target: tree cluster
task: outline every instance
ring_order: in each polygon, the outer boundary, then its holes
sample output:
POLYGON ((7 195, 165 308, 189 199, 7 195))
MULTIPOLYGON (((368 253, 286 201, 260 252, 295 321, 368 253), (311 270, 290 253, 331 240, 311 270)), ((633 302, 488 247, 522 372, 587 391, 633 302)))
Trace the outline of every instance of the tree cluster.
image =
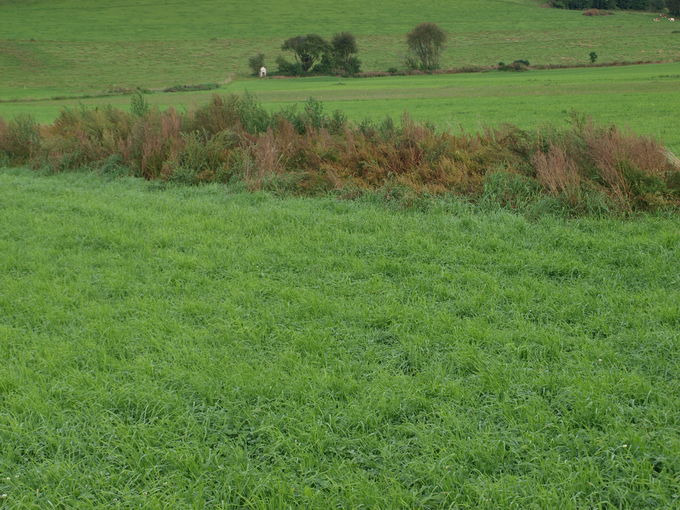
POLYGON ((330 42, 316 34, 301 35, 287 39, 282 46, 282 50, 293 54, 295 60, 291 61, 282 56, 278 57, 276 61, 279 74, 294 76, 313 74, 351 75, 359 72, 361 63, 357 57, 358 49, 355 38, 350 32, 342 32, 334 36, 330 42))
MULTIPOLYGON (((293 61, 281 55, 276 60, 278 74, 287 76, 320 75, 353 75, 360 72, 361 61, 357 58, 358 48, 354 35, 348 32, 337 33, 329 42, 317 34, 298 35, 285 40, 280 49, 293 55, 293 61)), ((440 56, 446 40, 446 33, 434 23, 422 23, 414 28, 406 37, 409 52, 406 58, 407 67, 424 71, 438 70, 440 63, 440 56)), ((248 62, 254 76, 258 74, 265 62, 265 55, 259 54, 250 58, 248 62)))

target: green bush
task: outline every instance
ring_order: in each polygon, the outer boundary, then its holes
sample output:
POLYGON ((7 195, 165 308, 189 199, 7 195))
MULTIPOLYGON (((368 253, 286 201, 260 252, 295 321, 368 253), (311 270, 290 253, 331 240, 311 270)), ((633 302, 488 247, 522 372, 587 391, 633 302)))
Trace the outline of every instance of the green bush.
POLYGON ((304 74, 304 71, 301 64, 298 62, 291 62, 286 59, 282 56, 278 56, 276 60, 277 68, 277 74, 285 76, 300 76, 304 74))
POLYGON ((118 154, 113 154, 103 161, 99 167, 99 172, 109 177, 121 177, 131 175, 131 170, 124 162, 122 157, 118 154))
POLYGON ((499 62, 498 66, 498 70, 503 71, 516 71, 520 72, 524 71, 528 71, 530 64, 528 60, 521 59, 513 61, 511 64, 506 65, 505 63, 499 62))
POLYGON ((488 174, 484 179, 484 184, 481 202, 491 206, 491 204, 512 209, 522 209, 534 202, 541 197, 541 189, 537 181, 522 175, 502 171, 488 174))
POLYGON ((260 54, 253 56, 248 59, 248 65, 251 70, 251 74, 254 76, 259 76, 260 70, 265 64, 265 56, 262 52, 260 54))
POLYGON ((416 61, 419 69, 425 71, 431 71, 439 68, 440 55, 447 38, 446 33, 437 25, 433 23, 421 23, 412 30, 407 36, 407 45, 412 55, 410 60, 407 60, 407 65, 414 70, 414 61, 416 61))
POLYGON ((674 171, 669 174, 667 180, 669 190, 677 196, 680 196, 680 171, 674 171))
POLYGON ((171 93, 174 92, 186 92, 197 91, 214 90, 220 88, 220 85, 216 83, 204 83, 206 84, 184 85, 177 85, 173 86, 163 89, 163 92, 171 93))
POLYGON ((141 91, 137 90, 131 97, 130 112, 137 116, 141 117, 145 115, 149 112, 150 108, 141 91))

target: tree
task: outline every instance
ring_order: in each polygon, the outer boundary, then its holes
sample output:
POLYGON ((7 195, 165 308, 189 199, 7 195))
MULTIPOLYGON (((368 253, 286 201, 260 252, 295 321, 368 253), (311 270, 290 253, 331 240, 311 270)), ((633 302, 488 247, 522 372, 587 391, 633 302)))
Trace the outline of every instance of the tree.
POLYGON ((350 32, 342 32, 334 36, 331 42, 333 54, 333 63, 336 70, 351 74, 354 74, 360 71, 360 61, 356 56, 358 49, 355 38, 350 32))
POLYGON ((265 65, 265 55, 261 53, 248 59, 248 64, 251 69, 253 76, 258 76, 261 68, 265 65))
POLYGON ((666 0, 667 7, 669 11, 670 14, 674 16, 680 16, 680 0, 666 0))
POLYGON ((300 66, 302 73, 310 73, 322 61, 324 57, 332 52, 331 45, 321 37, 315 34, 309 34, 305 36, 298 36, 285 40, 281 48, 284 51, 293 51, 296 61, 300 66))
POLYGON ((433 23, 422 23, 415 27, 414 30, 407 35, 407 43, 409 48, 417 60, 421 70, 434 70, 439 68, 439 60, 440 54, 447 37, 444 31, 437 25, 433 23))

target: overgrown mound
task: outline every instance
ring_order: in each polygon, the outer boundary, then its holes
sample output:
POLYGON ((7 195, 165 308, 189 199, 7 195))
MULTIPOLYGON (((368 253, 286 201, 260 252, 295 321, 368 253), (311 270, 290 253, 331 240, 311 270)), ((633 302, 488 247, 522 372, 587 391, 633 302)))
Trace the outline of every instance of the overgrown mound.
POLYGON ((436 194, 451 193, 494 199, 509 207, 524 199, 549 199, 577 213, 591 211, 594 204, 606 210, 632 211, 679 205, 680 201, 680 169, 677 161, 657 141, 609 126, 603 127, 575 115, 569 128, 528 131, 512 126, 489 128, 478 134, 439 132, 432 125, 416 123, 405 115, 399 124, 393 121, 349 123, 341 113, 325 114, 321 103, 310 99, 302 110, 291 108, 274 113, 267 112, 250 96, 214 96, 211 102, 191 112, 136 109, 136 115, 113 108, 64 110, 52 125, 38 126, 30 117, 18 117, 8 123, 0 120, 0 158, 13 165, 28 164, 57 172, 85 167, 106 171, 116 171, 145 178, 191 183, 242 180, 252 189, 275 188, 298 194, 314 194, 337 190, 377 189, 392 185, 418 193, 436 194))

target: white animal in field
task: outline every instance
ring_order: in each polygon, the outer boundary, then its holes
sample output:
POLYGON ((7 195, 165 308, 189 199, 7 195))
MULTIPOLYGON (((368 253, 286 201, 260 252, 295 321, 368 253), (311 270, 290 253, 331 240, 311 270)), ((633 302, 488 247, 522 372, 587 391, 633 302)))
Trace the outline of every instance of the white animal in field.
POLYGON ((267 70, 265 66, 260 67, 259 76, 261 78, 263 78, 267 76, 267 70))

